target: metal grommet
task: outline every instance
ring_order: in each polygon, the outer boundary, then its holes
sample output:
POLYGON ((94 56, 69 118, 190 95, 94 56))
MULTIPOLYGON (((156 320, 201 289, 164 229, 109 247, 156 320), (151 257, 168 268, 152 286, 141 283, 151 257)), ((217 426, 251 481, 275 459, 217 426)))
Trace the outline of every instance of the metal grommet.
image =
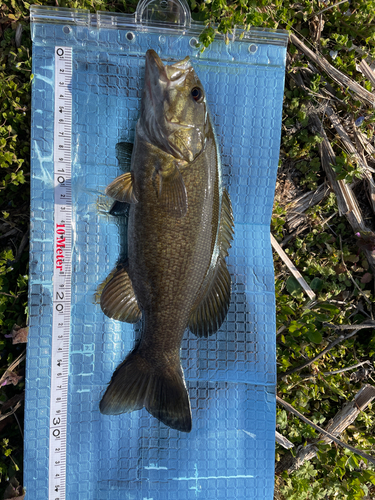
POLYGON ((191 48, 197 49, 199 46, 200 45, 198 40, 195 38, 191 38, 189 42, 190 47, 193 47, 191 48))
POLYGON ((258 46, 254 44, 251 44, 248 49, 248 50, 250 53, 251 54, 255 54, 257 52, 258 48, 258 46))
POLYGON ((130 42, 134 41, 135 40, 135 36, 133 32, 127 32, 126 35, 126 39, 130 42))
POLYGON ((64 26, 63 29, 64 34, 69 34, 71 30, 72 29, 68 26, 64 26))

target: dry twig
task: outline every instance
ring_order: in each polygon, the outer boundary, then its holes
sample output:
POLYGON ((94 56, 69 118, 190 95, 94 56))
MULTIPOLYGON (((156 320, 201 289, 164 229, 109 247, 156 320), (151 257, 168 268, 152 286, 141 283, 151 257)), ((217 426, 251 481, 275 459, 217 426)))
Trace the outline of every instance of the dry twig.
POLYGON ((370 194, 371 203, 373 212, 375 213, 375 184, 366 161, 365 158, 360 155, 350 139, 347 133, 341 123, 338 116, 330 106, 327 106, 326 113, 337 132, 345 147, 350 154, 354 156, 358 163, 361 169, 368 186, 370 194))
MULTIPOLYGON (((354 233, 365 232, 375 238, 375 234, 366 226, 360 209, 355 196, 350 186, 342 180, 337 180, 336 175, 332 167, 336 162, 334 152, 325 132, 321 121, 316 114, 311 114, 310 119, 315 130, 324 140, 319 145, 319 150, 321 158, 322 166, 326 174, 332 188, 337 198, 338 206, 340 213, 345 215, 352 228, 354 233)), ((369 250, 363 249, 371 268, 375 271, 375 254, 369 250)))
POLYGON ((361 456, 375 465, 375 457, 369 455, 361 450, 355 448, 340 440, 335 436, 314 423, 302 414, 291 405, 280 398, 281 397, 276 396, 276 401, 287 409, 291 413, 292 413, 319 432, 325 437, 339 445, 348 449, 352 452, 356 454, 361 456))
POLYGON ((373 322, 366 321, 364 323, 356 325, 334 325, 330 323, 323 323, 323 326, 327 326, 333 329, 338 330, 352 330, 350 334, 345 335, 341 335, 333 341, 323 350, 314 357, 306 360, 303 364, 288 370, 279 374, 277 378, 279 380, 291 374, 301 370, 306 367, 310 365, 320 358, 325 354, 331 349, 340 343, 348 339, 357 334, 360 330, 368 328, 375 328, 375 321, 373 322))
POLYGON ((325 72, 331 78, 344 88, 348 87, 357 94, 359 98, 372 106, 375 106, 375 96, 365 89, 359 84, 345 75, 333 66, 320 54, 316 54, 303 43, 295 34, 291 33, 290 36, 290 41, 301 51, 325 72))
POLYGON ((315 294, 304 279, 297 269, 286 254, 272 234, 271 235, 271 242, 272 246, 286 265, 290 271, 299 283, 303 289, 310 299, 315 299, 315 294))
POLYGON ((349 367, 344 368, 337 370, 329 372, 318 372, 317 374, 311 375, 312 374, 305 375, 301 374, 301 378, 305 380, 314 378, 320 374, 321 375, 326 376, 330 376, 342 373, 349 371, 366 364, 371 364, 370 360, 366 360, 366 361, 358 363, 349 367))
MULTIPOLYGON (((11 411, 8 412, 4 414, 0 414, 0 421, 4 420, 5 419, 11 415, 13 415, 18 409, 21 406, 22 402, 23 401, 18 401, 14 407, 12 407, 11 411)), ((21 433, 22 435, 22 432, 21 433)))
POLYGON ((357 70, 358 68, 363 74, 371 83, 374 88, 375 88, 375 75, 372 69, 371 68, 364 59, 359 63, 357 70))
POLYGON ((325 326, 331 328, 335 330, 355 330, 371 328, 375 329, 375 321, 371 320, 369 320, 361 324, 347 325, 335 325, 331 323, 323 322, 323 326, 325 326))
POLYGON ((317 191, 305 193, 298 197, 288 204, 287 209, 286 222, 289 230, 292 231, 302 224, 306 219, 304 212, 310 208, 318 204, 327 196, 331 189, 325 184, 320 185, 316 190, 317 191))
POLYGON ((0 387, 5 384, 6 379, 9 378, 14 379, 12 378, 17 377, 13 372, 14 368, 20 364, 26 357, 26 351, 23 351, 19 357, 12 363, 4 373, 0 379, 0 387))
MULTIPOLYGON (((329 444, 333 441, 347 448, 365 458, 375 464, 375 458, 371 457, 360 450, 355 449, 343 442, 332 438, 336 438, 350 425, 354 422, 360 412, 365 410, 370 402, 375 398, 375 388, 370 385, 365 385, 357 394, 354 400, 344 406, 329 423, 325 431, 321 432, 322 436, 318 439, 304 447, 300 447, 295 458, 291 455, 285 455, 281 461, 276 465, 276 473, 280 473, 285 470, 292 472, 299 468, 305 461, 313 458, 317 453, 318 449, 317 444, 320 439, 325 443, 329 444)), ((311 425, 319 431, 320 428, 304 417, 290 405, 277 397, 277 401, 298 417, 311 425), (293 408, 293 411, 289 408, 293 408)))
POLYGON ((286 449, 289 449, 294 447, 294 444, 292 443, 286 438, 277 431, 275 433, 276 442, 282 446, 286 449))
POLYGON ((356 335, 361 328, 359 324, 356 330, 346 335, 341 335, 333 341, 323 350, 314 357, 306 360, 305 362, 298 366, 288 370, 279 374, 277 378, 279 380, 293 373, 297 372, 310 365, 319 359, 330 350, 337 345, 346 340, 356 335))
POLYGON ((339 5, 343 4, 341 3, 345 3, 349 0, 342 0, 325 8, 321 10, 316 14, 314 15, 319 15, 326 11, 338 6, 339 5))

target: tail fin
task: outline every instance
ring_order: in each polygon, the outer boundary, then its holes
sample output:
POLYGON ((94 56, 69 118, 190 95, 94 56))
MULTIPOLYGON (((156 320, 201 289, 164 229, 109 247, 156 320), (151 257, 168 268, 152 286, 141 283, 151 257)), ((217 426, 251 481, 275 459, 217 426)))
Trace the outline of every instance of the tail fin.
POLYGON ((100 409, 101 413, 110 415, 131 412, 145 407, 155 417, 173 429, 190 433, 192 426, 190 403, 181 366, 177 368, 171 366, 161 369, 153 366, 135 349, 117 369, 114 373, 111 381, 100 403, 100 409))

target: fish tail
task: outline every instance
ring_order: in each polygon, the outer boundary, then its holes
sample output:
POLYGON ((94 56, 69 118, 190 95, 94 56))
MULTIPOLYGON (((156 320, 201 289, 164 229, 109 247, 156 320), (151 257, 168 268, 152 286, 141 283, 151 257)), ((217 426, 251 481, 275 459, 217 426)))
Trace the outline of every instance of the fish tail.
POLYGON ((155 417, 165 424, 174 429, 185 432, 190 432, 192 427, 192 421, 189 397, 185 383, 182 368, 168 365, 163 367, 155 363, 151 363, 136 349, 128 355, 124 362, 120 365, 114 373, 111 381, 100 403, 100 413, 111 415, 135 411, 144 407, 155 417))

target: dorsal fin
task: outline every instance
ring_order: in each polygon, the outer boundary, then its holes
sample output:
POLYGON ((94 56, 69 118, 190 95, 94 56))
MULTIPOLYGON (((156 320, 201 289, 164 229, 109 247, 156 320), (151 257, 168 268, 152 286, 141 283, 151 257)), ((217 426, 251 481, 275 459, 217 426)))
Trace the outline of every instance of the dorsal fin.
POLYGON ((218 245, 219 243, 220 253, 224 259, 228 255, 228 251, 230 247, 234 232, 234 220, 232 207, 230 198, 228 192, 224 187, 223 191, 220 222, 219 237, 218 245))
POLYGON ((198 336, 208 337, 214 333, 219 329, 225 318, 229 308, 231 291, 231 279, 224 259, 219 256, 213 275, 204 292, 203 297, 197 306, 192 312, 190 317, 188 326, 192 333, 198 336))
POLYGON ((197 336, 208 336, 216 332, 220 327, 226 316, 229 307, 231 290, 231 280, 225 260, 233 238, 234 228, 233 214, 229 195, 224 188, 223 193, 218 241, 219 253, 215 266, 211 267, 208 272, 202 286, 195 305, 192 311, 188 325, 190 330, 197 336))

